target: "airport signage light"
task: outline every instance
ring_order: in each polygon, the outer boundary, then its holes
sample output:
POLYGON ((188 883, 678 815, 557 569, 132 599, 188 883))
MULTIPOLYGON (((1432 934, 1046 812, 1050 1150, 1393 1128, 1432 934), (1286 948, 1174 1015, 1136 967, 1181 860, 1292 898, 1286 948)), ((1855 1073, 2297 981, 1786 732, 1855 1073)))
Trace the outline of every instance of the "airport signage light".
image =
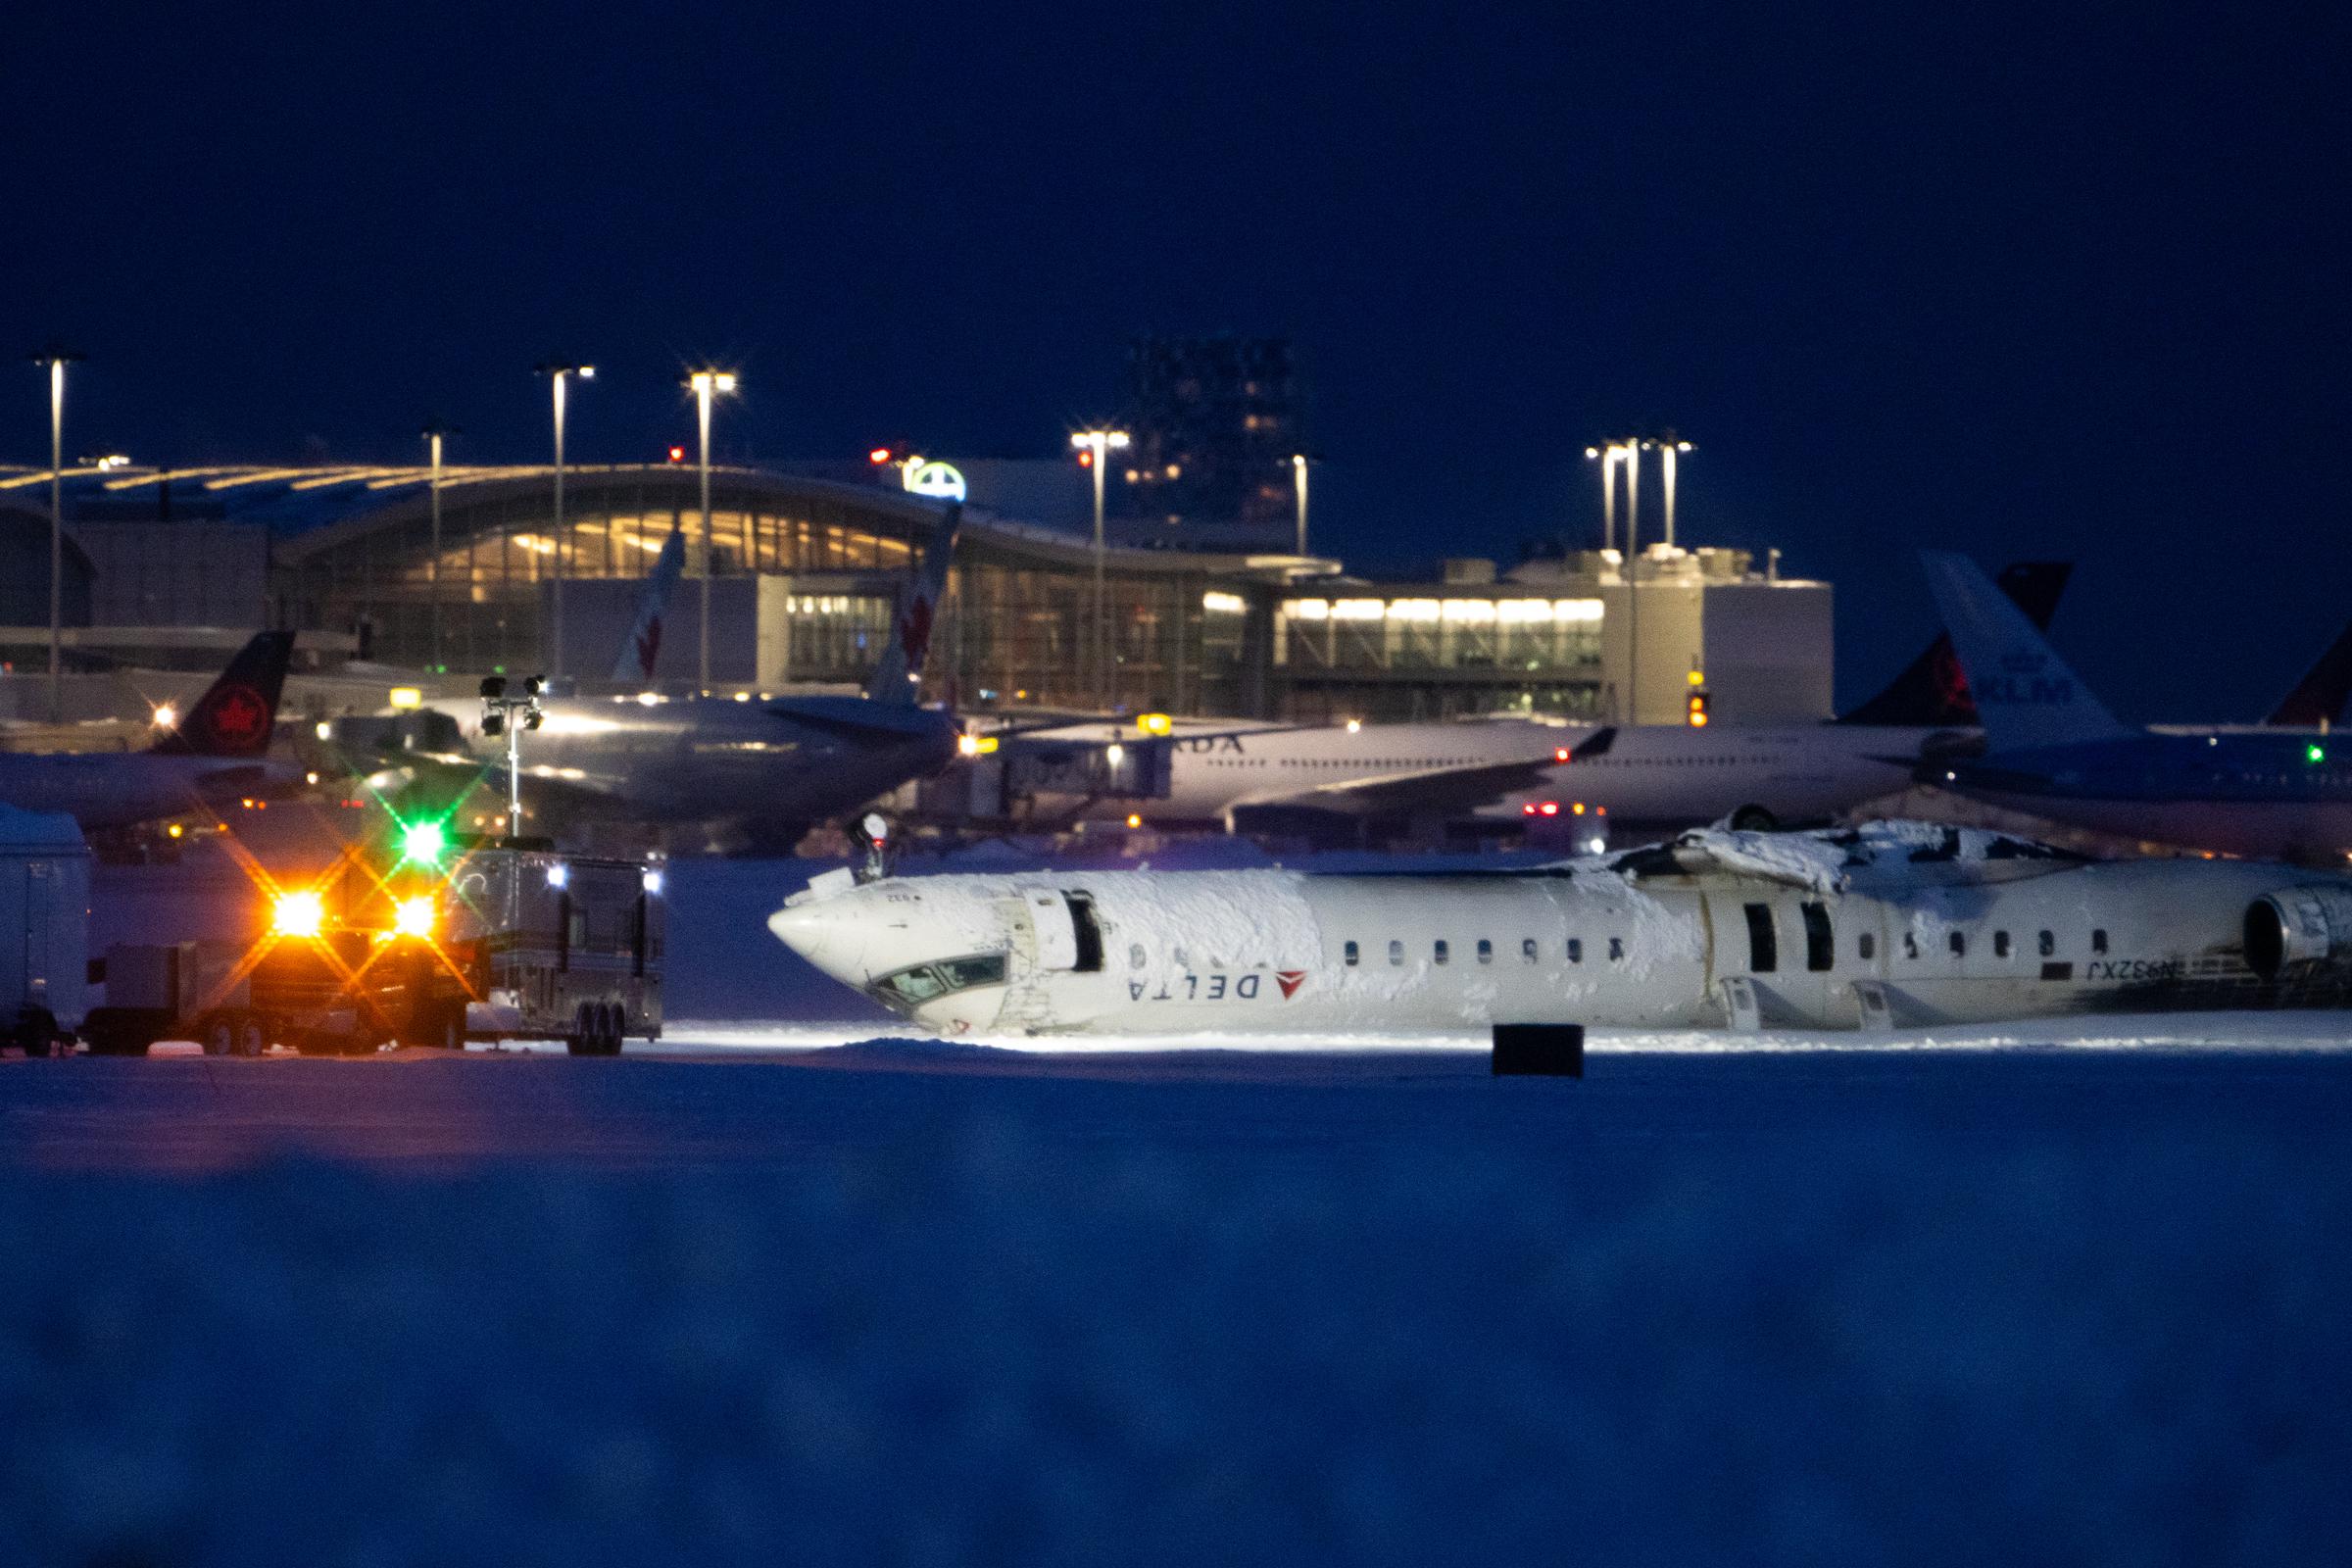
POLYGON ((910 459, 903 471, 903 486, 908 492, 936 499, 962 501, 967 497, 966 479, 957 468, 945 462, 910 459))

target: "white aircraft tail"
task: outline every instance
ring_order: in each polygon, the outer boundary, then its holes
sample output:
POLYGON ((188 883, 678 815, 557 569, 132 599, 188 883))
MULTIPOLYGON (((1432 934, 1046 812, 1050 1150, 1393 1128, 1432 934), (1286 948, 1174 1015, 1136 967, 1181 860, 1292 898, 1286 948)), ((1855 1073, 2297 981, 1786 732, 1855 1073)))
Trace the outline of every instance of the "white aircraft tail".
POLYGON ((673 527, 658 556, 653 569, 640 586, 633 624, 619 651, 611 678, 616 682, 650 684, 653 679, 662 637, 668 602, 681 577, 685 559, 685 539, 681 529, 673 527))
POLYGON ((1921 552, 1929 583, 1966 673, 1990 748, 1995 753, 2138 734, 2118 721, 2061 659, 2021 611, 1966 556, 1944 552, 1921 552))
POLYGON ((865 691, 871 701, 901 707, 912 707, 916 701, 920 675, 940 603, 943 598, 960 517, 960 504, 949 504, 938 530, 901 598, 893 618, 892 634, 865 691))

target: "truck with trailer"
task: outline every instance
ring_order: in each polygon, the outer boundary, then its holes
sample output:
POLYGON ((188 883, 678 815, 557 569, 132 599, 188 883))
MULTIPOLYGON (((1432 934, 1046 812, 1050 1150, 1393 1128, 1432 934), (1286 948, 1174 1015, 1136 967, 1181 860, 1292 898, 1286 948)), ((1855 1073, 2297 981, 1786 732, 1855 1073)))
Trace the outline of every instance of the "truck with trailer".
POLYGON ((542 840, 449 841, 436 822, 403 825, 346 845, 327 865, 250 866, 251 895, 219 911, 218 935, 191 942, 114 945, 100 963, 107 999, 82 1020, 82 1035, 94 1054, 142 1054, 159 1039, 194 1039, 207 1054, 255 1055, 276 1045, 315 1054, 370 1054, 386 1044, 461 1049, 469 1039, 561 1038, 574 1054, 615 1054, 626 1037, 659 1038, 664 909, 661 862, 566 856, 542 840))

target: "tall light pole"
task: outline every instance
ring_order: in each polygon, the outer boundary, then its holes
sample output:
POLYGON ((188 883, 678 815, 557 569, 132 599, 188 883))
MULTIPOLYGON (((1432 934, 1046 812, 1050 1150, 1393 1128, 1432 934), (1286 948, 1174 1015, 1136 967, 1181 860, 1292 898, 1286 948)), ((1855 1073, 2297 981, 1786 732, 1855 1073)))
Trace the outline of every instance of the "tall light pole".
POLYGON ((688 384, 697 395, 700 438, 700 580, 699 687, 707 690, 710 681, 710 549, 711 533, 710 453, 712 402, 714 395, 735 392, 738 382, 734 373, 707 369, 691 373, 688 384))
POLYGON ((50 581, 49 586, 49 703, 51 722, 62 722, 62 424, 66 365, 81 361, 83 355, 53 345, 32 356, 33 362, 49 370, 52 439, 50 581))
POLYGON ((554 444, 553 522, 552 529, 554 585, 547 669, 552 674, 561 674, 564 667, 564 591, 565 575, 566 534, 564 522, 564 432, 567 379, 576 373, 582 380, 594 378, 594 366, 551 361, 536 367, 536 372, 548 376, 552 384, 554 444))
POLYGON ((430 659, 437 671, 444 663, 442 653, 442 597, 439 574, 442 546, 442 480, 445 438, 459 432, 441 421, 435 420, 428 423, 420 433, 428 445, 429 480, 430 553, 428 559, 428 590, 430 601, 430 659))
POLYGON ((1610 442, 1603 446, 1588 447, 1585 454, 1588 460, 1600 462, 1604 509, 1604 551, 1616 549, 1616 480, 1618 467, 1632 456, 1634 446, 1629 442, 1610 442))
POLYGON ((1625 565, 1629 604, 1628 722, 1641 724, 1639 707, 1639 655, 1640 561, 1638 493, 1642 441, 1623 442, 1627 476, 1626 493, 1627 497, 1625 565))
POLYGON ((1093 599, 1091 618, 1091 639, 1094 668, 1092 684, 1101 707, 1108 709, 1111 663, 1108 635, 1105 585, 1104 493, 1107 451, 1127 449, 1131 439, 1127 431, 1103 428, 1072 432, 1071 445, 1083 454, 1082 460, 1093 469, 1093 599))
POLYGON ((1308 458, 1303 454, 1295 454, 1291 459, 1294 474, 1296 503, 1297 544, 1296 553, 1303 558, 1308 552, 1308 458))
POLYGON ((1693 450, 1691 442, 1677 438, 1670 432, 1658 438, 1656 444, 1661 453, 1663 483, 1664 520, 1664 540, 1670 548, 1676 541, 1677 455, 1693 450))

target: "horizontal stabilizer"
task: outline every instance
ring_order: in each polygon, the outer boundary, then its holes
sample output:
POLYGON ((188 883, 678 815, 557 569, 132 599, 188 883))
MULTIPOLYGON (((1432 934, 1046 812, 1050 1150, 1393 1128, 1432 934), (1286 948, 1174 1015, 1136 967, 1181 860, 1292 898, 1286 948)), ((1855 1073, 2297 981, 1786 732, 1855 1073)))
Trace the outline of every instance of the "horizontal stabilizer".
POLYGON ((1922 552, 1923 565, 1966 676, 1992 753, 2122 737, 2137 733, 2120 723, 2067 665, 2024 612, 1965 556, 1947 552, 1922 552))

